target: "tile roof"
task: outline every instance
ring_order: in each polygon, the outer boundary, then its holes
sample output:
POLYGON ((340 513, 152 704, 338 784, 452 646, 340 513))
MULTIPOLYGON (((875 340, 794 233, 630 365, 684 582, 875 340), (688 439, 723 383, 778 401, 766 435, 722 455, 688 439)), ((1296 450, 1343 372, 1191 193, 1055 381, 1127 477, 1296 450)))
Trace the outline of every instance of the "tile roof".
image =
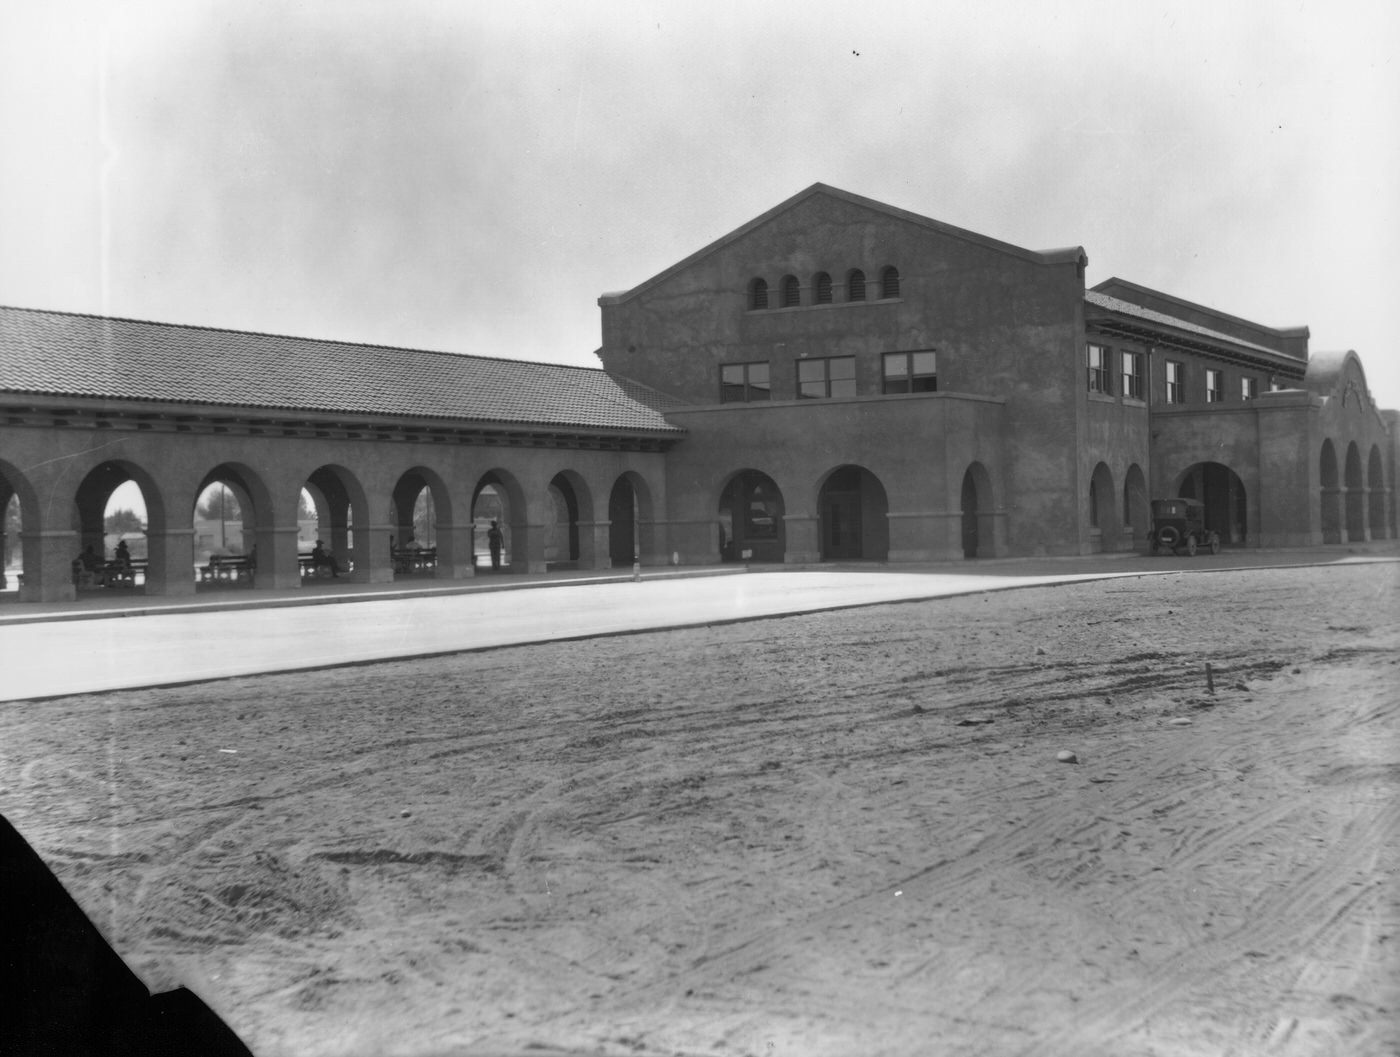
POLYGON ((1197 335, 1207 340, 1274 356, 1297 359, 1278 349, 1254 343, 1177 318, 1136 304, 1125 300, 1089 289, 1085 294, 1085 300, 1090 304, 1111 311, 1197 335))
POLYGON ((668 398, 642 385, 598 369, 26 309, 0 307, 0 391, 22 393, 238 407, 659 433, 683 433, 664 419, 668 398))

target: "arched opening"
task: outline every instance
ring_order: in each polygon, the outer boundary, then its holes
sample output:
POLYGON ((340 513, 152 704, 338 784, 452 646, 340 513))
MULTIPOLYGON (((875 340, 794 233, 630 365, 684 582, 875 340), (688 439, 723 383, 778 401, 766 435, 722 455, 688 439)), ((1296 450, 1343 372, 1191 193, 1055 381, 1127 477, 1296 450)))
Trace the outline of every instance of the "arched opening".
POLYGON ((563 474, 558 474, 549 482, 548 491, 551 503, 552 519, 546 529, 545 544, 545 560, 547 569, 578 569, 580 554, 579 518, 579 503, 577 494, 569 478, 563 474))
POLYGON ((501 572, 511 571, 518 563, 523 571, 527 569, 528 559, 523 548, 527 531, 525 523, 526 507, 522 491, 513 477, 504 471, 492 470, 479 479, 473 491, 472 507, 473 537, 473 563, 478 568, 501 572))
POLYGON ((439 524, 451 524, 450 500, 445 485, 438 476, 422 468, 415 468, 405 473, 396 484, 391 497, 395 530, 389 540, 390 556, 395 577, 405 576, 436 575, 441 559, 445 562, 450 557, 440 550, 440 542, 450 544, 450 540, 440 540, 439 524))
POLYGON ((822 561, 859 560, 885 561, 888 556, 888 502, 884 486, 874 474, 860 466, 847 465, 830 472, 818 494, 819 551, 822 561))
POLYGON ((1321 525, 1324 544, 1342 543, 1342 497, 1336 453, 1331 438, 1324 440, 1319 458, 1321 525))
POLYGON ((369 523, 367 498, 355 477, 344 467, 328 464, 315 469, 303 483, 303 492, 311 498, 315 514, 315 529, 311 550, 304 550, 299 536, 299 560, 303 578, 342 577, 349 575, 360 581, 368 580, 370 563, 368 534, 355 534, 356 521, 369 523))
POLYGON ((783 562, 785 555, 784 500, 776 484, 770 477, 756 470, 747 469, 738 472, 728 480, 721 492, 718 507, 720 527, 720 548, 722 561, 783 562))
POLYGON ((1204 531, 1217 533, 1222 544, 1246 544, 1247 518, 1247 496, 1242 480, 1229 467, 1213 462, 1204 462, 1192 465, 1180 477, 1176 493, 1178 497, 1196 499, 1204 504, 1204 531))
POLYGON ((0 476, 0 501, 3 505, 3 522, 0 526, 0 591, 9 591, 17 588, 23 572, 23 549, 21 535, 23 527, 21 503, 18 496, 0 476))
POLYGON ((113 461, 98 465, 84 477, 76 492, 72 526, 78 535, 78 552, 72 564, 73 583, 80 589, 97 587, 145 590, 150 580, 147 523, 149 512, 146 496, 151 487, 149 479, 135 467, 125 463, 113 461))
POLYGON ((201 590, 218 588, 251 586, 256 573, 257 555, 257 504, 244 473, 238 468, 225 463, 211 471, 202 481, 196 495, 192 517, 192 557, 195 578, 201 590))
POLYGON ((1390 537, 1388 522, 1388 514, 1389 504, 1387 500, 1381 453, 1378 445, 1373 445, 1369 452, 1367 477, 1369 518, 1371 539, 1385 539, 1390 537))
POLYGON ((825 272, 818 272, 813 279, 814 303, 819 304, 830 304, 833 300, 833 290, 831 276, 825 272))
POLYGON ((1345 512, 1347 540, 1352 542, 1363 541, 1367 538, 1367 497, 1358 445, 1354 441, 1348 444, 1345 462, 1345 512))
POLYGON ((994 545, 992 511, 994 507, 990 476, 984 465, 978 461, 969 465, 963 476, 960 501, 962 550, 965 559, 993 555, 994 545))
POLYGON ((3 519, 0 523, 0 592, 17 591, 24 577, 24 549, 21 534, 23 530, 25 501, 21 496, 20 488, 24 480, 13 467, 0 461, 0 515, 3 519))
POLYGON ((617 479, 610 492, 608 508, 609 526, 609 559, 613 567, 624 567, 640 561, 640 531, 641 505, 637 487, 630 474, 624 474, 617 479))
POLYGON ((768 285, 763 278, 754 278, 749 284, 749 309, 754 310, 763 310, 769 307, 768 285))
POLYGON ((1150 501, 1145 476, 1140 466, 1135 463, 1129 467, 1124 480, 1122 522, 1133 546, 1137 546, 1141 542, 1144 546, 1150 534, 1151 526, 1150 501))
POLYGON ((1105 463, 1099 462, 1094 469, 1090 480, 1088 498, 1088 513, 1091 542, 1097 543, 1099 551, 1115 550, 1121 528, 1117 511, 1117 496, 1111 472, 1105 463))

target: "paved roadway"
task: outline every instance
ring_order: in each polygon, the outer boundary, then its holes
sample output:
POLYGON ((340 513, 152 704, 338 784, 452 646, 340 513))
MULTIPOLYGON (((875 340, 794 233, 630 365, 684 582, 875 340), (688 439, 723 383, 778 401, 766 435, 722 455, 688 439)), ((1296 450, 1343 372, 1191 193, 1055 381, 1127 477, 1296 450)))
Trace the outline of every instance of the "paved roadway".
POLYGON ((814 611, 1113 577, 1191 573, 1238 566, 1314 564, 1342 560, 1395 560, 1396 550, 1359 558, 1332 548, 1312 553, 1222 555, 1196 563, 1104 558, 1032 562, 977 563, 975 575, 963 564, 906 571, 872 567, 836 570, 768 571, 687 577, 644 576, 639 583, 626 578, 584 582, 577 578, 530 584, 479 584, 468 590, 392 593, 343 585, 334 596, 254 599, 250 596, 175 601, 81 602, 43 609, 6 604, 0 620, 0 700, 15 700, 196 681, 491 648, 501 646, 745 620, 814 611))

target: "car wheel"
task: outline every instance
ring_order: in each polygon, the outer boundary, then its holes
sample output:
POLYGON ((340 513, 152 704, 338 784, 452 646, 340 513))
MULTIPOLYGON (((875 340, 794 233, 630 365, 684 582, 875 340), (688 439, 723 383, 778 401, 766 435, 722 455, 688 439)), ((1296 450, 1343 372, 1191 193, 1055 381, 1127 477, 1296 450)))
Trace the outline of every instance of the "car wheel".
POLYGON ((1188 556, 1194 557, 1197 552, 1197 541, 1194 535, 1187 536, 1186 547, 1188 556))
POLYGON ((1219 553, 1221 549, 1221 545, 1218 537, 1212 537, 1210 541, 1210 551, 1213 555, 1219 553))

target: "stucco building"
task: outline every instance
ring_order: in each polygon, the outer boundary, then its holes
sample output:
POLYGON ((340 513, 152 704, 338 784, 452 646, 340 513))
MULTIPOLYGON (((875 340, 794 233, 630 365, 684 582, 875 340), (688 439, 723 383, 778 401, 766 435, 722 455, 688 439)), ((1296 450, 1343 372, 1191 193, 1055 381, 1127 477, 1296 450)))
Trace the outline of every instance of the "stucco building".
POLYGON ((0 503, 20 508, 23 598, 71 597, 73 555, 102 538, 102 510, 118 484, 136 482, 149 512, 147 592, 193 592, 193 515, 199 496, 216 481, 235 491, 244 540, 257 547, 256 589, 299 585, 298 503, 304 489, 351 580, 382 581, 401 575, 390 542, 408 537, 429 496, 435 577, 475 576, 485 510, 504 523, 512 570, 730 561, 916 561, 1146 549, 1150 497, 1188 495, 1204 500, 1208 524, 1231 546, 1280 546, 1395 538, 1398 415, 1375 408, 1355 353, 1309 354, 1306 327, 1266 327, 1114 278, 1086 290, 1083 248, 1031 251, 817 184, 632 289, 602 296, 601 370, 17 309, 0 309, 0 503))
POLYGON ((1395 414, 1375 409, 1355 353, 1309 357, 1307 329, 1261 326, 1115 278, 1086 290, 1084 249, 1026 250, 818 184, 633 289, 601 298, 604 368, 664 392, 684 405, 666 413, 687 435, 667 456, 671 545, 692 558, 711 552, 801 562, 849 558, 901 561, 1145 549, 1151 496, 1189 495, 1205 500, 1208 524, 1232 544, 1274 546, 1394 537, 1395 414))

